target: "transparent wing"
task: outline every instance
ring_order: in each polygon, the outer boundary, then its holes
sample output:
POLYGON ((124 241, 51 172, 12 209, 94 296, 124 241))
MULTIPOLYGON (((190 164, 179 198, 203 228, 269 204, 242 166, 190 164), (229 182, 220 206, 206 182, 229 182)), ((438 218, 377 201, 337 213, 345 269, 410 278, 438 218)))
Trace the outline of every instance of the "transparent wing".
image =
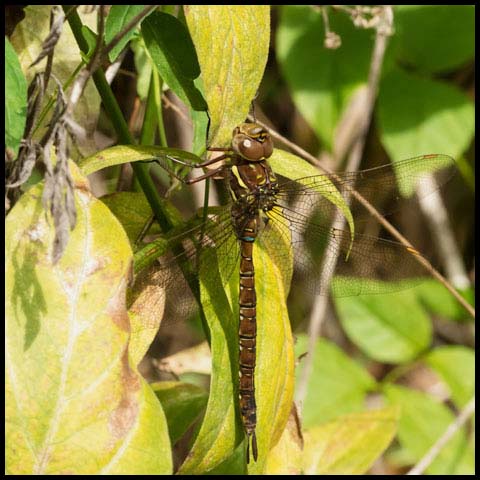
MULTIPOLYGON (((416 252, 399 243, 368 235, 356 234, 352 242, 350 231, 329 227, 322 223, 317 223, 311 218, 289 208, 277 206, 269 214, 272 222, 287 226, 291 232, 295 263, 300 271, 308 273, 309 278, 308 287, 313 292, 326 295, 331 292, 336 297, 389 292, 413 286, 421 281, 426 272, 419 262, 415 259, 416 252), (337 262, 325 262, 326 252, 331 252, 337 262), (335 283, 329 283, 335 273, 335 283), (329 274, 322 276, 322 268, 329 274)), ((285 264, 289 261, 286 254, 278 255, 277 262, 285 264)))
MULTIPOLYGON (((455 172, 455 161, 447 155, 435 154, 433 155, 425 155, 361 171, 317 175, 284 182, 280 186, 280 191, 277 197, 281 202, 298 195, 302 199, 299 206, 304 211, 310 210, 318 203, 324 203, 325 196, 338 190, 344 195, 353 189, 359 193, 382 214, 389 214, 399 209, 399 204, 395 202, 386 203, 384 198, 393 196, 396 201, 409 196, 415 191, 419 197, 424 197, 430 195, 451 179, 455 172), (437 172, 442 169, 442 175, 438 174, 436 183, 430 182, 427 178, 427 174, 437 172)), ((351 207, 355 212, 358 202, 352 195, 351 202, 351 207)), ((330 213, 332 208, 325 205, 324 209, 330 213)))
POLYGON ((307 285, 311 291, 322 294, 332 293, 336 296, 344 296, 373 293, 383 293, 413 286, 426 276, 426 271, 415 258, 417 254, 400 243, 358 233, 358 226, 367 218, 372 222, 372 217, 358 202, 353 195, 349 200, 356 228, 353 243, 349 229, 331 229, 332 221, 339 208, 325 197, 338 191, 344 196, 353 189, 357 191, 382 214, 392 213, 400 208, 400 200, 408 190, 412 191, 417 186, 417 195, 424 197, 436 191, 454 175, 453 168, 455 163, 451 157, 444 155, 424 155, 388 165, 361 171, 307 177, 282 183, 276 196, 277 204, 268 214, 270 223, 279 225, 290 230, 292 251, 270 248, 271 254, 279 264, 287 266, 292 253, 295 259, 296 271, 307 274, 309 278, 307 285), (426 180, 425 174, 436 172, 444 168, 436 183, 426 180), (333 263, 326 263, 325 255, 328 250, 338 259, 333 263), (335 273, 335 281, 329 289, 330 279, 335 273), (322 266, 327 275, 321 277, 322 266))
POLYGON ((199 280, 199 273, 217 275, 226 283, 234 270, 239 256, 238 242, 231 224, 230 206, 215 208, 215 213, 209 215, 206 220, 185 231, 180 234, 168 237, 166 243, 162 245, 162 250, 169 253, 158 258, 155 263, 145 269, 136 276, 135 288, 140 289, 142 285, 146 286, 153 283, 166 291, 166 305, 165 314, 162 324, 172 324, 186 318, 197 308, 200 297, 199 280), (218 265, 219 271, 211 271, 213 265, 218 265), (136 282, 141 282, 140 287, 136 282))

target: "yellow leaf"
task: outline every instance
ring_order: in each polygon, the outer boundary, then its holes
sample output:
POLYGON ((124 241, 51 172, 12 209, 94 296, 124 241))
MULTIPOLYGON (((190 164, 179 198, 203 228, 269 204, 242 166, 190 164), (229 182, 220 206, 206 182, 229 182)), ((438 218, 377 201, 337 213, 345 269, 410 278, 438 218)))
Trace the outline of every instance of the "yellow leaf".
POLYGON ((172 469, 170 445, 166 423, 161 407, 153 392, 137 372, 129 354, 130 325, 126 309, 125 293, 132 261, 132 254, 125 232, 110 211, 89 192, 86 181, 72 163, 77 221, 61 260, 53 265, 51 256, 54 234, 53 219, 43 211, 41 201, 43 182, 25 193, 8 215, 6 222, 6 430, 6 468, 9 474, 114 474, 170 473, 172 469))
POLYGON ((267 459, 265 474, 274 475, 300 475, 302 471, 303 443, 303 439, 300 425, 295 405, 294 404, 288 422, 279 441, 270 452, 267 459))
POLYGON ((210 119, 209 144, 215 146, 230 145, 232 131, 235 126, 244 122, 261 81, 267 60, 270 36, 270 16, 269 5, 192 5, 184 7, 185 15, 192 39, 194 43, 201 69, 201 77, 203 81, 205 97, 208 104, 210 119))
POLYGON ((304 462, 304 473, 329 475, 340 474, 365 474, 374 462, 388 446, 396 433, 400 409, 389 407, 381 409, 341 416, 336 420, 304 432, 305 445, 304 462))

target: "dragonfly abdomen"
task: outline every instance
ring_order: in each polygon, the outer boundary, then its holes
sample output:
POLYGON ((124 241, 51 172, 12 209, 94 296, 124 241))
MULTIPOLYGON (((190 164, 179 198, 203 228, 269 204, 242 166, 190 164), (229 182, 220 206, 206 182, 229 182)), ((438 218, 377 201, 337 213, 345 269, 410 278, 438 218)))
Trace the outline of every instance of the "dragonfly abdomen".
POLYGON ((240 314, 239 331, 239 389, 240 409, 242 420, 247 437, 247 460, 248 462, 250 440, 251 438, 253 459, 257 461, 257 449, 255 433, 256 423, 256 411, 254 375, 256 360, 256 299, 254 269, 252 253, 256 229, 249 229, 248 235, 251 240, 245 240, 246 234, 240 240, 241 259, 240 269, 239 314, 240 314))

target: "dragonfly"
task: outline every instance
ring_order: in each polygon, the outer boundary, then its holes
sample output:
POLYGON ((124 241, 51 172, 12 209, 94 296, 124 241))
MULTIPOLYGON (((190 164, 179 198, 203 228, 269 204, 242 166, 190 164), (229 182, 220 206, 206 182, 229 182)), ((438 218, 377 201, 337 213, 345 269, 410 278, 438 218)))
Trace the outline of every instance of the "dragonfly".
MULTIPOLYGON (((257 462, 258 450, 256 435, 257 411, 255 394, 256 340, 257 329, 256 280, 253 257, 255 243, 260 244, 273 258, 274 262, 286 268, 291 256, 303 266, 319 263, 305 246, 321 244, 326 250, 334 249, 337 256, 337 262, 323 267, 335 271, 335 282, 331 284, 327 277, 316 276, 311 283, 314 293, 342 296, 389 292, 389 288, 398 289, 398 283, 372 282, 372 278, 391 280, 413 279, 402 284, 404 288, 413 285, 416 279, 424 274, 423 268, 415 258, 417 251, 398 242, 353 232, 348 227, 338 228, 330 223, 338 211, 345 215, 344 206, 331 200, 340 194, 353 209, 352 189, 359 191, 365 199, 376 207, 382 190, 395 189, 399 181, 407 180, 421 186, 426 171, 453 170, 454 160, 446 155, 424 155, 388 165, 361 171, 330 174, 320 174, 291 180, 278 178, 268 161, 274 151, 273 140, 267 129, 256 123, 243 123, 233 130, 231 145, 225 148, 211 148, 207 150, 221 152, 220 156, 195 164, 170 156, 156 160, 162 167, 185 184, 191 184, 213 177, 222 177, 226 180, 231 201, 226 205, 212 209, 211 213, 186 232, 170 237, 169 242, 174 252, 173 257, 163 266, 165 273, 172 264, 179 264, 185 276, 194 275, 216 258, 223 257, 223 283, 227 281, 239 263, 239 314, 238 333, 239 353, 238 380, 239 408, 247 445, 246 460, 250 462, 250 454, 257 462), (192 170, 215 166, 199 177, 187 179, 178 174, 167 160, 192 170), (274 245, 280 234, 289 248, 279 249, 274 245)), ((425 182, 422 195, 432 193, 432 182, 425 182)), ((163 284, 167 284, 175 277, 166 273, 163 284)), ((442 181, 447 181, 453 173, 449 173, 442 181)))

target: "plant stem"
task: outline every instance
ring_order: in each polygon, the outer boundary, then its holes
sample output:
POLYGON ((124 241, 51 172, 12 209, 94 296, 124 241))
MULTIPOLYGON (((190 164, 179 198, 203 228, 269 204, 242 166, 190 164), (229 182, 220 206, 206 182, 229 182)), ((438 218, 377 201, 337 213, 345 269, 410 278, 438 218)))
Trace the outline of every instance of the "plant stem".
POLYGON ((449 425, 445 431, 437 440, 434 444, 424 456, 406 475, 421 475, 430 466, 434 459, 438 456, 442 449, 454 435, 458 431, 459 431, 466 422, 475 412, 475 397, 473 397, 463 409, 453 422, 449 425))
MULTIPOLYGON (((93 72, 92 76, 105 108, 122 144, 134 144, 134 140, 129 130, 120 108, 106 79, 104 72, 101 68, 96 68, 93 72)), ((163 232, 166 233, 172 228, 173 224, 169 217, 167 210, 163 208, 162 200, 157 191, 154 183, 148 172, 148 167, 136 161, 132 166, 135 175, 144 193, 163 232)), ((82 23, 76 11, 72 11, 68 18, 69 23, 76 40, 82 52, 88 53, 88 45, 82 33, 82 23)), ((189 278, 188 272, 184 271, 185 267, 181 267, 186 279, 199 306, 201 319, 208 342, 210 343, 210 334, 203 310, 201 307, 199 285, 189 278)), ((155 115, 156 111, 154 97, 154 89, 152 90, 152 103, 148 115, 155 115)), ((145 141, 150 134, 148 130, 151 126, 146 126, 142 132, 142 137, 145 141)), ((181 254, 181 247, 175 248, 174 246, 173 251, 175 255, 181 254)), ((66 11, 68 6, 62 7, 66 11)))
POLYGON ((161 93, 163 81, 154 67, 152 70, 152 75, 154 98, 157 115, 157 120, 158 128, 160 139, 160 146, 168 146, 167 141, 164 125, 163 119, 162 108, 162 104, 161 93))
MULTIPOLYGON (((101 68, 98 68, 94 71, 92 76, 97 89, 100 95, 105 109, 113 125, 121 143, 126 144, 135 144, 134 140, 131 134, 118 104, 101 68)), ((166 232, 172 228, 172 224, 163 208, 161 199, 148 172, 148 167, 137 162, 132 164, 132 167, 136 176, 162 230, 166 232)), ((85 39, 82 32, 82 23, 76 11, 72 11, 68 17, 68 21, 78 45, 83 53, 88 53, 88 44, 85 39)), ((64 5, 63 8, 66 13, 69 9, 69 5, 64 5)))
POLYGON ((157 122, 156 108, 155 99, 155 90, 153 78, 155 76, 152 68, 152 73, 150 81, 149 89, 147 97, 145 113, 141 132, 140 137, 140 145, 153 145, 155 140, 155 134, 157 122))

